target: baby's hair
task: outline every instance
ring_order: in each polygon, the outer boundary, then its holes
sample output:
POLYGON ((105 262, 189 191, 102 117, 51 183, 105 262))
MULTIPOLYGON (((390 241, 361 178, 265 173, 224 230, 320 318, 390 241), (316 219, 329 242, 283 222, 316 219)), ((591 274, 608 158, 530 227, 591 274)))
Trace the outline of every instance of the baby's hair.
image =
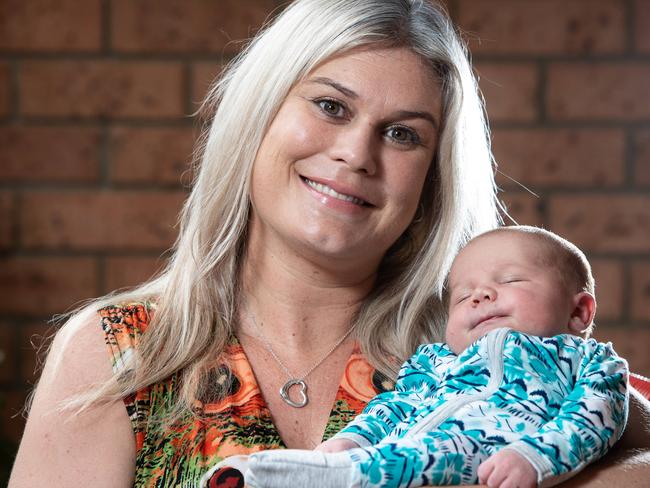
POLYGON ((568 292, 575 293, 585 291, 595 296, 595 283, 592 273, 591 266, 585 255, 576 245, 554 233, 543 228, 521 225, 516 226, 505 226, 480 234, 477 238, 500 232, 510 232, 519 233, 535 239, 544 244, 549 253, 538 256, 545 264, 555 267, 563 278, 568 292))
MULTIPOLYGON (((571 294, 582 292, 587 292, 595 297, 595 283, 590 264, 585 255, 576 245, 554 233, 545 229, 532 226, 519 225, 500 227, 486 232, 476 237, 476 239, 493 234, 507 232, 520 234, 536 240, 542 243, 547 252, 537 256, 543 265, 555 267, 567 292, 571 294)), ((592 323, 583 332, 588 338, 594 328, 592 323)))

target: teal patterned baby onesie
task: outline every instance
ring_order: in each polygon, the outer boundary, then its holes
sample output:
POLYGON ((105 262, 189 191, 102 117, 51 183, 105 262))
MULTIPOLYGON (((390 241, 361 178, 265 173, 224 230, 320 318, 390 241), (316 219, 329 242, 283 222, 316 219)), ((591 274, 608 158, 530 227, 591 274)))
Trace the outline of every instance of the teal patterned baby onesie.
POLYGON ((468 484, 477 483, 477 467, 489 456, 503 448, 514 449, 537 469, 539 486, 550 486, 563 481, 603 455, 620 438, 626 422, 628 409, 627 382, 627 362, 617 356, 610 345, 569 335, 541 338, 506 329, 497 329, 487 334, 457 356, 444 344, 422 345, 402 367, 394 391, 377 395, 357 418, 335 437, 354 440, 362 447, 335 454, 313 453, 302 451, 265 452, 251 455, 246 481, 252 488, 282 486, 272 473, 292 481, 291 486, 313 486, 313 480, 327 480, 328 473, 337 474, 338 485, 365 487, 413 487, 425 485, 468 484))

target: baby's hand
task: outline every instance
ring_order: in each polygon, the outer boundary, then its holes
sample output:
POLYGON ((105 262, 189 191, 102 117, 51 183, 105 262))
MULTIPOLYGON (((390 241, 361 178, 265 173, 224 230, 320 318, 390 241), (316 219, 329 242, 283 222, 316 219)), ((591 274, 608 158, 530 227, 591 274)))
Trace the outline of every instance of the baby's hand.
POLYGON ((314 450, 324 452, 336 452, 345 451, 351 449, 358 448, 359 446, 357 443, 348 439, 337 439, 333 438, 326 441, 317 446, 314 450))
POLYGON ((533 466, 523 457, 514 451, 506 449, 498 452, 490 457, 480 465, 478 470, 479 482, 486 485, 490 488, 510 488, 514 487, 527 488, 533 488, 537 487, 537 473, 533 466))

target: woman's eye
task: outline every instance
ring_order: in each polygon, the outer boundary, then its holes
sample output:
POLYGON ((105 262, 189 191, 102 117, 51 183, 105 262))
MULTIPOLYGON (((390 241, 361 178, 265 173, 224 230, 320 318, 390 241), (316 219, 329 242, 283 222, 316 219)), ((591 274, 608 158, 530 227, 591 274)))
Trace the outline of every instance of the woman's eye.
POLYGON ((419 144, 420 140, 416 132, 411 129, 407 127, 401 126, 395 126, 389 128, 385 133, 388 138, 397 143, 410 145, 415 144, 419 144))
POLYGON ((317 104, 324 113, 331 116, 343 116, 344 108, 341 103, 335 101, 330 99, 323 99, 315 101, 317 104))

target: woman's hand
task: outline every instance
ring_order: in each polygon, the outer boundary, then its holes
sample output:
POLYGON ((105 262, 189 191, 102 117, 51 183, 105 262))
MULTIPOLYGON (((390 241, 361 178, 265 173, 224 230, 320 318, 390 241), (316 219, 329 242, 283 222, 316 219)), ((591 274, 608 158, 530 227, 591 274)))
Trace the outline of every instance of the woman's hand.
POLYGON ((490 488, 535 488, 537 485, 537 473, 533 466, 522 456, 512 450, 504 449, 491 456, 479 466, 478 473, 480 483, 486 485, 490 488))
POLYGON ((343 439, 339 439, 334 438, 326 441, 317 446, 314 450, 322 452, 338 452, 356 448, 360 447, 357 443, 351 440, 342 438, 343 439))

